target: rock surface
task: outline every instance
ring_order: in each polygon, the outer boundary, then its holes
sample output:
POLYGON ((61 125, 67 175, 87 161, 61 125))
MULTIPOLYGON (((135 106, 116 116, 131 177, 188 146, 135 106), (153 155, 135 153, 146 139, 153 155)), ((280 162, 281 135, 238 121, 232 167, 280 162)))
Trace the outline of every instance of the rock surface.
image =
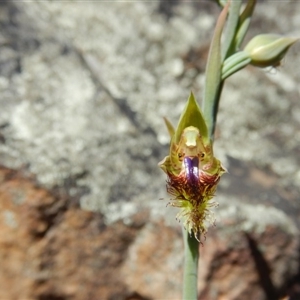
MULTIPOLYGON (((125 222, 119 221, 109 226, 105 225, 103 215, 84 211, 63 195, 47 192, 21 173, 2 168, 0 172, 1 183, 0 190, 0 299, 174 299, 181 299, 182 259, 183 248, 180 229, 168 226, 164 220, 151 221, 147 211, 137 213, 125 222)), ((274 208, 267 209, 261 206, 235 204, 236 206, 223 207, 218 213, 218 227, 210 230, 209 236, 200 248, 201 258, 199 265, 199 299, 277 299, 287 293, 287 284, 293 280, 299 269, 299 246, 298 231, 294 223, 282 212, 274 208)))
POLYGON ((140 228, 144 225, 146 220, 145 215, 141 214, 131 220, 130 226, 126 226, 120 221, 109 227, 105 226, 102 215, 81 210, 78 206, 70 203, 64 197, 45 191, 19 173, 1 168, 0 207, 1 214, 0 223, 0 299, 17 299, 21 300, 30 299, 123 299, 131 294, 119 274, 119 269, 126 256, 128 247, 135 238, 140 228))
MULTIPOLYGON (((176 1, 144 2, 39 2, 2 1, 0 5, 0 161, 1 167, 0 205, 1 209, 0 246, 0 299, 100 299, 131 299, 180 299, 181 285, 182 248, 179 229, 174 217, 175 209, 165 208, 168 197, 164 188, 165 177, 156 165, 167 153, 168 136, 161 117, 168 116, 175 124, 191 88, 200 102, 203 88, 205 62, 210 38, 219 9, 214 3, 176 1)), ((249 67, 235 75, 226 82, 220 108, 215 146, 216 155, 223 161, 229 172, 221 181, 217 199, 220 205, 216 211, 217 227, 210 230, 201 252, 200 299, 273 299, 288 293, 299 299, 299 235, 300 123, 299 80, 299 44, 295 44, 278 70, 265 71, 249 67)), ((272 2, 264 1, 257 6, 249 37, 262 32, 300 35, 300 3, 296 1, 272 2)))

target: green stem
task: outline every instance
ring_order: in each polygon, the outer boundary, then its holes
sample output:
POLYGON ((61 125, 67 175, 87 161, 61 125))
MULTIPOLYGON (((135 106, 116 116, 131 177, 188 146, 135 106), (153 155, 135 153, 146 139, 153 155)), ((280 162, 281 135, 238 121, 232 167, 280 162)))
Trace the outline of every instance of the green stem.
POLYGON ((236 31, 239 21, 239 17, 240 9, 242 4, 242 0, 233 0, 235 1, 231 1, 229 9, 229 15, 225 32, 225 37, 224 42, 222 46, 222 61, 225 61, 224 60, 235 52, 235 37, 236 31))
POLYGON ((211 139, 213 139, 216 118, 218 109, 219 99, 222 89, 222 85, 223 85, 221 77, 222 68, 221 51, 221 37, 223 29, 226 19, 230 2, 227 2, 218 19, 209 52, 209 55, 206 68, 205 84, 204 95, 202 106, 203 111, 205 120, 207 124, 209 133, 211 139))
POLYGON ((213 141, 214 139, 215 128, 217 119, 217 115, 219 107, 219 103, 224 84, 224 80, 222 80, 216 88, 216 92, 215 96, 214 101, 211 102, 209 106, 207 106, 203 105, 203 111, 205 108, 204 115, 208 130, 209 135, 211 140, 213 141))
POLYGON ((183 233, 184 245, 184 258, 185 256, 184 265, 183 291, 182 300, 197 300, 198 267, 199 253, 199 243, 194 236, 194 234, 189 234, 185 228, 182 228, 183 233))

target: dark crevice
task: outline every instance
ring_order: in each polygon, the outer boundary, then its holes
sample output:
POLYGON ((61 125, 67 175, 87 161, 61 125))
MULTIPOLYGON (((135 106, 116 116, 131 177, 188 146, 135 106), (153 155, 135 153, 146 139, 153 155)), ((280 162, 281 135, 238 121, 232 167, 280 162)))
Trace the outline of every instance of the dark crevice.
POLYGON ((151 146, 152 153, 152 157, 157 158, 161 158, 163 149, 159 143, 156 131, 152 128, 151 124, 148 124, 146 120, 137 112, 133 110, 128 101, 127 97, 115 97, 108 88, 105 84, 105 80, 101 76, 101 67, 100 63, 97 58, 90 54, 86 54, 81 50, 74 47, 74 48, 84 67, 90 72, 92 80, 97 88, 98 92, 103 91, 110 97, 114 104, 119 110, 121 114, 125 116, 137 130, 139 132, 145 136, 149 137, 148 139, 151 146))
POLYGON ((118 108, 121 113, 128 119, 137 130, 144 134, 148 134, 156 139, 157 139, 157 134, 145 120, 140 117, 139 114, 132 109, 129 104, 127 98, 119 97, 114 97, 114 96, 109 89, 105 84, 105 80, 102 79, 101 75, 101 67, 99 62, 96 57, 84 53, 79 49, 74 48, 79 58, 83 65, 90 73, 93 81, 98 90, 102 90, 109 95, 109 96, 113 101, 118 108))
POLYGON ((131 294, 126 297, 125 300, 150 300, 152 299, 145 296, 142 296, 142 295, 136 292, 135 292, 131 294))
POLYGON ((43 294, 38 297, 38 300, 65 300, 70 299, 69 297, 61 295, 52 294, 48 293, 49 294, 43 294))
POLYGON ((265 294, 267 300, 274 300, 279 299, 279 294, 275 287, 273 283, 270 275, 271 273, 271 269, 268 263, 263 255, 259 249, 257 243, 249 234, 245 233, 245 235, 247 239, 249 247, 256 269, 259 279, 260 284, 265 294))
MULTIPOLYGON (((300 298, 300 263, 298 263, 298 271, 296 276, 295 276, 290 280, 289 280, 284 288, 284 290, 282 293, 281 298, 287 297, 287 296, 289 297, 288 300, 299 300, 300 298)), ((298 255, 298 262, 300 262, 300 250, 299 248, 298 255)))

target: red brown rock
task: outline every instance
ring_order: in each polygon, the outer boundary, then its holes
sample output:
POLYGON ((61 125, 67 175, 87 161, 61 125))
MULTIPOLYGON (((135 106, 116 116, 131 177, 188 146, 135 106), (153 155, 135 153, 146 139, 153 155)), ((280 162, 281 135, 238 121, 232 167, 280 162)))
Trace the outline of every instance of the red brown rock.
POLYGON ((126 288, 119 275, 119 269, 122 262, 125 258, 128 246, 135 237, 138 228, 142 226, 145 219, 144 215, 134 219, 130 227, 118 222, 110 227, 106 227, 103 222, 103 217, 99 214, 83 211, 76 207, 66 207, 66 199, 61 199, 38 187, 30 180, 23 178, 19 173, 5 169, 0 169, 0 176, 1 180, 0 194, 0 299, 22 300, 27 299, 123 299, 131 295, 130 291, 126 288))
MULTIPOLYGON (((22 300, 36 299, 40 300, 53 299, 125 299, 129 300, 148 299, 181 299, 183 252, 180 226, 169 227, 161 220, 151 221, 146 212, 140 212, 133 216, 127 225, 120 221, 106 227, 102 215, 84 211, 71 203, 67 197, 56 195, 37 186, 33 179, 23 177, 21 173, 0 167, 0 299, 22 300)), ((221 208, 216 227, 209 230, 206 241, 200 248, 201 256, 199 267, 199 299, 220 300, 251 299, 275 299, 286 294, 289 281, 297 277, 299 266, 298 250, 299 246, 297 229, 286 215, 274 209, 244 205, 236 205, 236 210, 221 208), (262 212, 264 220, 259 217, 262 212)), ((290 293, 297 293, 297 288, 289 289, 290 293)))

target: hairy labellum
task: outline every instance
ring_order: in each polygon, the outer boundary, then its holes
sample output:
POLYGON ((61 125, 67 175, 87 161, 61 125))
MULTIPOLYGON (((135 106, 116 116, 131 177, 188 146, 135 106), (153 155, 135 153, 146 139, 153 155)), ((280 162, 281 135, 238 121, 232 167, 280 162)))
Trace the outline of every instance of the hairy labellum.
POLYGON ((168 193, 173 196, 170 203, 171 206, 178 207, 182 210, 178 213, 177 218, 184 220, 184 225, 190 234, 193 233, 197 239, 200 233, 205 235, 206 229, 204 222, 208 220, 212 221, 212 214, 209 209, 216 206, 218 204, 210 201, 214 196, 221 175, 223 174, 223 170, 220 165, 220 171, 213 175, 208 174, 200 169, 199 170, 197 163, 199 158, 195 157, 185 157, 183 161, 184 163, 184 167, 182 171, 179 175, 168 173, 167 188, 168 193))

